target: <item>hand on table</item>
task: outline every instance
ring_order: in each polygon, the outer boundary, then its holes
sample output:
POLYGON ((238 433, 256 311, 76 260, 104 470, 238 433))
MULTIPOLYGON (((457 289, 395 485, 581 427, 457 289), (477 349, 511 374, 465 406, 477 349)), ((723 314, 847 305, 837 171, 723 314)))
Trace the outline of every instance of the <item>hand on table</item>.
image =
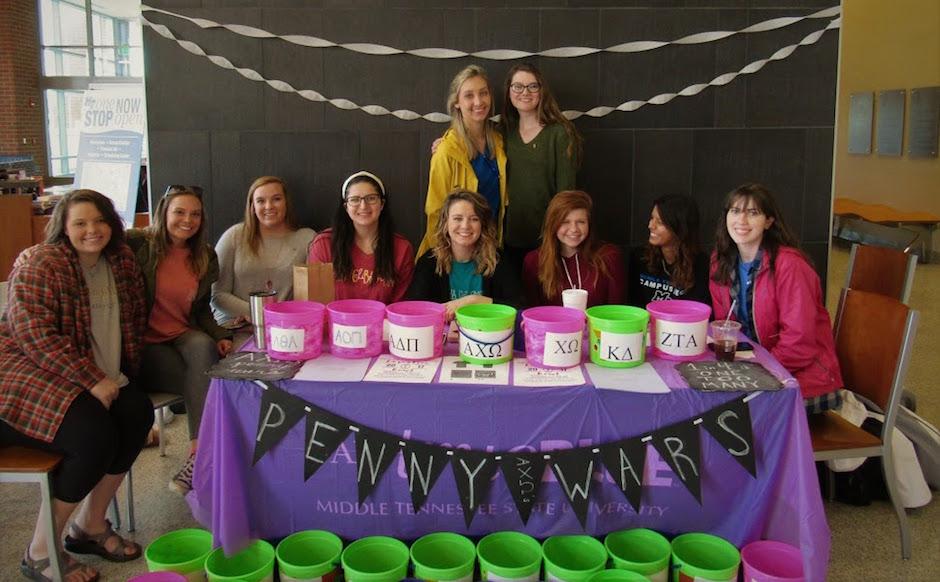
POLYGON ((217 342, 217 348, 219 356, 222 358, 226 357, 233 349, 233 344, 232 340, 228 339, 222 339, 217 342))

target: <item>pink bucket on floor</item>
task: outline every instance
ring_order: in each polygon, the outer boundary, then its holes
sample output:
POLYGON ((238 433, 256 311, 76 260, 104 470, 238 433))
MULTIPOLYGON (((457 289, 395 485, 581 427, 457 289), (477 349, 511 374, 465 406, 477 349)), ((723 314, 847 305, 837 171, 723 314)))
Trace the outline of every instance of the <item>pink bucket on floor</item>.
POLYGON ((404 301, 389 305, 386 310, 388 320, 389 352, 397 358, 411 360, 423 360, 443 356, 443 339, 446 309, 442 304, 426 301, 404 301))
POLYGON ((745 582, 800 582, 804 580, 802 555, 799 548, 778 541, 763 540, 750 543, 741 550, 745 582))
POLYGON ((269 304, 264 307, 265 327, 267 346, 267 353, 272 359, 287 360, 308 360, 318 357, 322 351, 322 334, 324 314, 324 307, 321 303, 297 300, 269 304))
POLYGON ((711 307, 703 303, 687 300, 665 300, 651 302, 645 307, 650 314, 651 334, 651 345, 654 354, 664 359, 675 360, 694 360, 699 358, 705 353, 707 345, 707 331, 708 321, 711 314, 711 307))
POLYGON ((330 321, 329 329, 332 355, 344 358, 361 358, 377 356, 381 353, 383 328, 386 307, 384 303, 378 301, 362 299, 348 299, 330 302, 327 307, 330 321))
POLYGON ((583 333, 585 325, 585 315, 583 311, 571 308, 555 306, 543 306, 528 309, 522 312, 522 323, 525 340, 527 362, 532 366, 548 368, 567 368, 580 364, 582 355, 583 333))
POLYGON ((187 578, 183 575, 175 572, 165 571, 158 571, 139 575, 129 578, 127 582, 187 582, 187 578))

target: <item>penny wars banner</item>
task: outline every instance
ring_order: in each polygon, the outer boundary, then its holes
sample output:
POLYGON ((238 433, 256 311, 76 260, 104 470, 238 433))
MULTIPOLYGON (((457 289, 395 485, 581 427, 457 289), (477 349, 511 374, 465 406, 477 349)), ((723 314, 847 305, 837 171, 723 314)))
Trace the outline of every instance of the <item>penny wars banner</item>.
POLYGON ((289 430, 303 420, 305 424, 304 456, 297 461, 304 463, 304 478, 309 479, 330 458, 351 432, 355 433, 356 473, 359 504, 367 500, 386 471, 400 453, 403 457, 408 486, 415 512, 421 509, 439 477, 449 466, 454 476, 465 522, 469 528, 478 508, 486 499, 495 473, 501 471, 523 524, 527 523, 540 489, 546 464, 550 468, 581 525, 585 527, 595 471, 603 465, 635 511, 639 511, 643 491, 642 478, 648 444, 652 445, 692 496, 702 505, 701 482, 702 467, 700 449, 702 428, 755 478, 757 473, 751 419, 747 396, 735 399, 689 419, 656 429, 650 433, 598 445, 536 453, 464 450, 400 437, 334 414, 287 392, 272 383, 259 381, 264 390, 256 430, 252 464, 256 463, 282 440, 289 430))

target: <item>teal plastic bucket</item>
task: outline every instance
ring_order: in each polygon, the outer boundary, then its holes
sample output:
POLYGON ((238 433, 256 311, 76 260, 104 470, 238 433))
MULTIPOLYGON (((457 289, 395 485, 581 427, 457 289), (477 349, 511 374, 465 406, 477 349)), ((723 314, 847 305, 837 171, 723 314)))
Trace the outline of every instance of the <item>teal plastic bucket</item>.
POLYGON ((411 558, 414 565, 414 572, 415 578, 431 581, 446 582, 472 582, 476 556, 476 549, 473 543, 465 537, 458 534, 447 532, 439 532, 426 535, 415 541, 411 547, 411 558))
POLYGON ((404 543, 396 539, 384 536, 370 536, 358 540, 349 545, 342 553, 342 563, 346 582, 397 582, 406 577, 409 558, 409 550, 404 543))
POLYGON ((542 549, 539 543, 534 538, 522 533, 510 531, 492 533, 482 538, 477 545, 477 554, 480 565, 481 580, 510 580, 524 582, 534 582, 538 580, 542 561, 542 549))
POLYGON ((649 582, 648 578, 638 573, 626 570, 614 569, 610 570, 603 570, 592 575, 586 582, 649 582))
POLYGON ((276 555, 281 582, 314 582, 336 570, 339 565, 343 547, 342 540, 330 532, 319 530, 308 530, 295 533, 283 539, 276 548, 276 555))
POLYGON ((584 582, 592 576, 606 567, 608 556, 605 546, 593 537, 581 535, 563 535, 548 537, 542 546, 545 563, 545 580, 549 582, 584 582))
POLYGON ((516 314, 516 309, 509 306, 497 304, 475 304, 458 308, 455 315, 459 331, 459 350, 461 359, 469 363, 482 365, 509 362, 513 356, 513 337, 516 314))
POLYGON ((274 574, 275 551, 272 545, 263 540, 257 540, 241 551, 230 557, 226 557, 221 547, 211 552, 206 560, 206 571, 209 582, 272 582, 274 574))
POLYGON ((668 578, 671 546, 667 539, 653 530, 639 528, 614 532, 607 535, 604 542, 615 569, 631 571, 643 575, 651 582, 667 582, 668 578))
POLYGON ((736 547, 729 542, 717 536, 701 533, 687 533, 677 537, 672 541, 673 577, 673 582, 680 582, 680 574, 689 579, 713 582, 736 582, 740 563, 740 554, 736 547))
POLYGON ((618 305, 602 305, 589 308, 586 312, 588 318, 589 328, 590 356, 593 363, 602 367, 617 368, 627 368, 640 365, 645 361, 646 343, 646 335, 650 314, 645 310, 637 307, 618 305))
POLYGON ((169 532, 157 538, 147 546, 144 554, 149 572, 167 571, 181 574, 186 577, 193 576, 193 580, 203 580, 205 575, 205 563, 208 556, 212 551, 212 534, 204 529, 188 528, 169 532))

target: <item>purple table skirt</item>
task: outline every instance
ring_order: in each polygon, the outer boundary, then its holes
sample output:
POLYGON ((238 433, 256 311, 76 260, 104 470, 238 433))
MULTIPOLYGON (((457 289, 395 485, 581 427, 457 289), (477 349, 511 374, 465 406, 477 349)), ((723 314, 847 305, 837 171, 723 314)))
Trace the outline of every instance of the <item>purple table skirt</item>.
MULTIPOLYGON (((381 534, 409 540, 434 531, 453 531, 473 536, 501 530, 519 530, 537 537, 584 532, 550 470, 546 470, 537 503, 527 525, 523 525, 500 473, 468 530, 465 526, 451 468, 445 469, 419 514, 413 513, 400 454, 362 507, 357 504, 355 447, 352 435, 308 482, 303 481, 304 421, 299 422, 276 447, 252 467, 250 463, 263 390, 252 382, 212 380, 201 427, 193 491, 188 498, 194 517, 210 529, 226 553, 236 552, 253 538, 278 538, 303 529, 326 529, 348 539, 381 534)), ((635 512, 604 470, 595 473, 586 533, 597 536, 625 528, 648 527, 670 535, 700 530, 724 537, 739 547, 758 539, 775 539, 801 547, 807 580, 824 580, 830 549, 829 531, 822 504, 802 400, 794 380, 759 347, 760 362, 786 381, 783 391, 763 393, 750 401, 758 476, 755 480, 705 431, 701 429, 702 505, 698 504, 652 447, 648 447, 641 511, 635 512)), ((509 450, 548 450, 614 441, 693 417, 739 395, 726 393, 703 393, 688 388, 669 362, 652 361, 673 392, 651 395, 595 389, 592 385, 552 388, 488 387, 436 384, 281 382, 285 390, 356 423, 419 440, 472 449, 509 450)))

